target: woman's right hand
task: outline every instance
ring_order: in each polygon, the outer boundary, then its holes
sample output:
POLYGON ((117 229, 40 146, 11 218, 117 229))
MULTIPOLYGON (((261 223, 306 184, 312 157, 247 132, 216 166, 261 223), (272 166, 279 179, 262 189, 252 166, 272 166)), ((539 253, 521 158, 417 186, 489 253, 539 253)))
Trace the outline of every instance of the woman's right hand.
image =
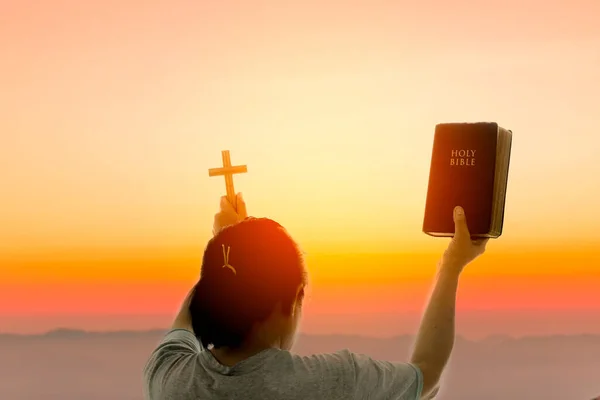
POLYGON ((241 192, 236 195, 236 208, 231 204, 226 196, 221 197, 220 204, 220 211, 214 216, 213 231, 213 235, 215 235, 227 226, 232 225, 248 217, 245 200, 244 202, 241 192))
POLYGON ((460 273, 464 267, 485 252, 486 245, 489 239, 485 238, 472 239, 468 228, 465 214, 462 207, 455 207, 454 212, 455 234, 451 241, 442 258, 442 268, 449 268, 456 272, 460 273))

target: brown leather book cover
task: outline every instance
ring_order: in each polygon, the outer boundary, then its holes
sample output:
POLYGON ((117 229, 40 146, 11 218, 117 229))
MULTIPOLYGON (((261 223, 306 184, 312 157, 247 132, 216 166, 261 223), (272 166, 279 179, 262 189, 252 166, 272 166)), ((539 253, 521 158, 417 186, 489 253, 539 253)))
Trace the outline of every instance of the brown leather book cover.
POLYGON ((504 216, 504 208, 512 132, 499 127, 497 123, 458 123, 438 124, 435 131, 423 226, 423 232, 433 236, 454 236, 453 210, 455 206, 462 206, 466 212, 468 226, 472 236, 487 237, 497 237, 501 235, 504 216), (508 140, 506 135, 501 135, 508 132, 508 140))

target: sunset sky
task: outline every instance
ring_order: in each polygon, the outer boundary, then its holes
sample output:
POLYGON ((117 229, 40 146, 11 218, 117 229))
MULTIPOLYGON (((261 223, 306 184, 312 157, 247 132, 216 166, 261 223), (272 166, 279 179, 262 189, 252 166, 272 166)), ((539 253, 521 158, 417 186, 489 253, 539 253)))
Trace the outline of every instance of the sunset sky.
POLYGON ((27 315, 45 315, 48 327, 66 315, 147 315, 172 313, 199 272, 200 260, 224 186, 223 178, 208 178, 207 169, 220 166, 222 149, 230 149, 233 164, 248 164, 248 174, 235 176, 236 189, 243 192, 251 215, 272 217, 284 225, 308 253, 312 296, 306 316, 333 313, 370 313, 421 310, 438 259, 448 240, 429 238, 421 230, 434 127, 439 122, 495 121, 514 132, 504 232, 467 271, 458 304, 462 310, 600 310, 600 150, 598 94, 600 90, 600 3, 595 0, 550 1, 534 0, 433 2, 381 1, 69 1, 36 2, 24 0, 0 3, 0 183, 0 331, 34 329, 21 321, 27 315))

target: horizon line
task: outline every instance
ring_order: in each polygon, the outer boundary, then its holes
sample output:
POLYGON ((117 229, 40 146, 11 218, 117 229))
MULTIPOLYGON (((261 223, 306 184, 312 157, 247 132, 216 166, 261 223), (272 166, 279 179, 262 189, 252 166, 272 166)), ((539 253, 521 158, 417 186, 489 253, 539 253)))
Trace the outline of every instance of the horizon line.
MULTIPOLYGON (((15 314, 13 313, 4 313, 0 312, 0 317, 22 318, 35 316, 36 317, 54 317, 58 316, 81 317, 93 317, 97 316, 106 317, 125 317, 129 316, 142 317, 164 317, 169 316, 174 318, 177 312, 167 313, 138 313, 131 312, 127 313, 98 312, 88 313, 67 313, 55 312, 51 313, 43 312, 32 312, 15 314)), ((458 314, 487 312, 485 313, 503 313, 508 312, 512 313, 529 312, 543 313, 552 312, 567 313, 580 312, 600 312, 600 307, 581 307, 545 308, 531 306, 533 307, 505 308, 457 308, 456 313, 458 314)), ((357 316, 392 315, 423 314, 422 308, 397 311, 389 311, 349 312, 318 312, 310 311, 309 316, 357 316)))
MULTIPOLYGON (((0 331, 0 339, 8 337, 29 338, 68 338, 68 335, 88 336, 111 335, 121 335, 126 334, 131 335, 164 334, 173 329, 169 328, 160 328, 138 329, 96 330, 89 330, 77 328, 61 327, 57 327, 40 333, 29 333, 7 332, 0 331)), ((517 340, 537 339, 560 338, 576 338, 583 337, 600 338, 600 333, 581 332, 576 334, 562 334, 558 333, 554 334, 536 335, 515 335, 500 333, 486 335, 479 339, 471 339, 460 334, 456 334, 456 339, 474 343, 477 343, 492 339, 517 340)), ((310 333, 300 332, 298 336, 307 337, 348 337, 378 340, 389 340, 408 337, 413 338, 417 335, 414 333, 399 333, 394 335, 379 337, 359 334, 341 333, 310 333)))

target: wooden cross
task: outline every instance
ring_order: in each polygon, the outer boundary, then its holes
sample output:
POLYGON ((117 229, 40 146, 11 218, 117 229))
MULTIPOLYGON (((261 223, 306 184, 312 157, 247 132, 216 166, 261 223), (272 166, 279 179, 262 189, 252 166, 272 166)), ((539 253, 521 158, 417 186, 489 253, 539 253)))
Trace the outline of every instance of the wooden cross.
POLYGON ((222 157, 223 167, 219 168, 215 168, 209 169, 209 177, 220 176, 224 176, 225 180, 227 197, 231 205, 237 210, 236 198, 236 194, 234 189, 233 180, 233 174, 243 173, 247 172, 247 165, 233 166, 232 167, 229 150, 222 150, 222 157))

